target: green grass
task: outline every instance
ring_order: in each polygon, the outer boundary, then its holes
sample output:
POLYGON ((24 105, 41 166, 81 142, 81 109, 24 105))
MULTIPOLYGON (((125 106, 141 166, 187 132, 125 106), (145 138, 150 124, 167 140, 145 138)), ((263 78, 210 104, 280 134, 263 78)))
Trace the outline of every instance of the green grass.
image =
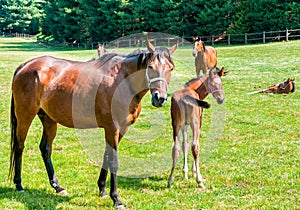
MULTIPOLYGON (((224 105, 217 105, 211 95, 207 99, 212 105, 211 109, 205 110, 200 141, 201 149, 201 173, 209 190, 205 191, 199 189, 191 175, 188 181, 182 180, 182 154, 175 173, 175 183, 171 189, 166 188, 171 164, 172 132, 169 113, 170 101, 165 107, 158 109, 151 106, 149 93, 143 100, 143 109, 140 117, 130 129, 120 145, 120 175, 118 179, 118 190, 121 201, 130 209, 297 209, 300 205, 300 134, 299 127, 300 121, 299 100, 300 62, 300 40, 260 45, 217 47, 219 67, 224 66, 229 73, 223 78, 226 100, 224 105), (296 92, 288 95, 247 95, 247 93, 281 82, 289 77, 296 79, 296 92), (226 121, 221 120, 225 114, 226 121)), ((16 192, 12 183, 8 181, 10 129, 9 125, 10 91, 13 73, 19 64, 40 55, 50 55, 70 59, 85 61, 97 56, 96 51, 67 51, 44 47, 28 40, 12 38, 0 38, 0 125, 0 209, 113 209, 111 198, 99 198, 97 183, 104 146, 103 132, 98 130, 80 131, 59 126, 52 158, 60 184, 67 189, 69 196, 56 195, 50 186, 40 153, 38 148, 42 126, 36 118, 29 131, 23 157, 23 185, 26 191, 23 195, 16 192)), ((169 93, 181 88, 183 83, 195 76, 192 52, 191 48, 180 48, 175 52, 174 59, 176 67, 172 74, 169 93)), ((189 159, 190 166, 192 158, 190 154, 189 159)))

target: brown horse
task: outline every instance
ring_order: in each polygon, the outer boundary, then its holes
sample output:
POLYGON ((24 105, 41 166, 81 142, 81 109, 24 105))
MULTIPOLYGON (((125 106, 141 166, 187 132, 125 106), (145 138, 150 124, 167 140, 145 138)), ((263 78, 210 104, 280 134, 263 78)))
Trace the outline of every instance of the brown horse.
POLYGON ((248 94, 264 93, 269 94, 286 94, 293 93, 295 91, 295 87, 294 80, 296 79, 292 79, 288 78, 286 81, 273 85, 261 90, 249 93, 248 94))
POLYGON ((42 139, 39 146, 49 178, 50 184, 59 194, 66 192, 58 183, 51 160, 52 144, 56 134, 58 123, 66 127, 83 129, 100 127, 104 128, 106 143, 103 164, 98 181, 98 186, 102 196, 106 195, 105 187, 108 169, 111 173, 111 179, 110 196, 116 207, 122 207, 117 191, 118 149, 119 142, 131 124, 135 122, 141 111, 141 100, 150 88, 152 99, 152 106, 162 107, 167 101, 167 89, 174 63, 171 58, 172 53, 176 50, 177 44, 169 49, 161 47, 155 47, 147 41, 147 49, 137 54, 124 56, 115 54, 107 54, 94 61, 86 62, 78 62, 45 56, 33 59, 20 65, 16 70, 13 78, 12 87, 11 114, 11 149, 10 172, 17 190, 22 192, 21 175, 22 154, 27 133, 33 119, 37 114, 43 125, 42 139))
POLYGON ((183 169, 185 180, 188 176, 187 158, 188 150, 187 128, 189 124, 193 134, 192 146, 191 148, 194 159, 193 168, 193 173, 196 177, 196 181, 200 187, 205 188, 203 182, 199 167, 199 161, 198 157, 199 151, 199 140, 202 117, 202 108, 198 107, 201 106, 208 109, 209 105, 204 107, 202 101, 210 92, 220 105, 224 100, 224 94, 222 90, 222 82, 220 78, 224 75, 224 66, 221 70, 214 68, 209 71, 209 75, 205 75, 199 78, 193 79, 187 83, 185 88, 177 91, 173 95, 171 101, 171 113, 173 133, 173 137, 174 143, 172 153, 173 162, 170 176, 168 180, 168 187, 171 187, 174 181, 174 172, 176 163, 179 156, 180 147, 179 142, 179 135, 181 130, 183 137, 182 148, 184 156, 184 164, 183 169))
POLYGON ((200 75, 200 71, 202 70, 204 75, 205 74, 206 74, 208 69, 213 68, 215 68, 217 65, 217 53, 216 49, 210 46, 205 46, 204 42, 201 41, 201 38, 197 37, 195 38, 193 36, 193 55, 195 58, 195 60, 196 74, 198 78, 200 75))
POLYGON ((98 43, 98 46, 97 51, 99 59, 102 55, 103 55, 107 53, 107 50, 105 48, 105 44, 102 44, 98 43))

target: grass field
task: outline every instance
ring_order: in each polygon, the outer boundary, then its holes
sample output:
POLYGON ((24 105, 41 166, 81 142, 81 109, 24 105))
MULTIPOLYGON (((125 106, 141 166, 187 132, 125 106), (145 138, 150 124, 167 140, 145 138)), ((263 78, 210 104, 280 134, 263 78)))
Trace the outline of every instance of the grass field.
MULTIPOLYGON (((201 172, 209 191, 204 191, 196 187, 196 183, 191 174, 188 181, 182 179, 182 154, 175 173, 175 182, 171 189, 166 188, 171 165, 172 133, 169 114, 170 102, 163 108, 158 109, 151 106, 149 93, 143 100, 143 110, 135 125, 131 127, 120 145, 120 171, 118 179, 118 190, 121 201, 130 209, 300 209, 300 96, 299 92, 300 70, 300 41, 291 41, 257 45, 218 47, 218 67, 224 66, 229 73, 223 78, 226 101, 224 105, 217 105, 211 95, 206 100, 212 104, 211 109, 205 110, 200 140, 201 150, 201 172), (289 77, 296 79, 296 92, 288 95, 267 95, 263 94, 247 95, 248 93, 283 81, 289 77)), ((61 185, 68 190, 69 196, 56 195, 49 184, 46 171, 38 147, 42 130, 39 120, 35 119, 29 131, 23 156, 23 180, 24 194, 19 194, 15 191, 14 186, 8 179, 10 134, 9 116, 12 78, 14 71, 20 63, 41 55, 50 55, 70 59, 85 61, 97 56, 96 50, 76 51, 65 51, 61 49, 48 48, 28 40, 13 38, 0 38, 0 130, 0 209, 113 209, 111 198, 100 198, 97 183, 104 144, 102 131, 97 129, 84 131, 64 128, 59 126, 52 157, 57 176, 61 185)), ((182 87, 183 83, 195 76, 192 52, 191 48, 179 48, 174 55, 175 69, 172 73, 169 94, 182 87)), ((192 158, 190 153, 189 159, 190 167, 192 158)))

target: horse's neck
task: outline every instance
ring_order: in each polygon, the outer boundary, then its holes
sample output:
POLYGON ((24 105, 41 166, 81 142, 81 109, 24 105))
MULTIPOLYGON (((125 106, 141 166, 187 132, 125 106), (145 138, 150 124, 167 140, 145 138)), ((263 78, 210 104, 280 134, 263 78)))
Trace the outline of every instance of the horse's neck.
POLYGON ((195 88, 195 90, 199 96, 199 99, 202 100, 207 97, 207 96, 209 93, 207 90, 207 83, 206 85, 207 79, 209 77, 205 76, 205 78, 201 79, 202 81, 201 86, 200 84, 196 90, 195 88))

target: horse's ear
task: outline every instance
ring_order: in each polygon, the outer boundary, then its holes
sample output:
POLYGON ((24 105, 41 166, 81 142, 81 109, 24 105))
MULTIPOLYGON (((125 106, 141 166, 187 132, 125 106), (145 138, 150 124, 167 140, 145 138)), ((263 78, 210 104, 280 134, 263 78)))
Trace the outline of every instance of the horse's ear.
POLYGON ((154 53, 155 49, 155 48, 147 38, 146 43, 147 47, 150 52, 153 53, 154 53))
POLYGON ((177 48, 177 44, 174 44, 170 49, 169 47, 169 51, 171 55, 174 53, 177 48))
POLYGON ((194 37, 192 37, 193 42, 195 42, 196 38, 194 37))
POLYGON ((225 75, 225 68, 223 66, 220 71, 218 73, 219 76, 221 77, 225 75))

